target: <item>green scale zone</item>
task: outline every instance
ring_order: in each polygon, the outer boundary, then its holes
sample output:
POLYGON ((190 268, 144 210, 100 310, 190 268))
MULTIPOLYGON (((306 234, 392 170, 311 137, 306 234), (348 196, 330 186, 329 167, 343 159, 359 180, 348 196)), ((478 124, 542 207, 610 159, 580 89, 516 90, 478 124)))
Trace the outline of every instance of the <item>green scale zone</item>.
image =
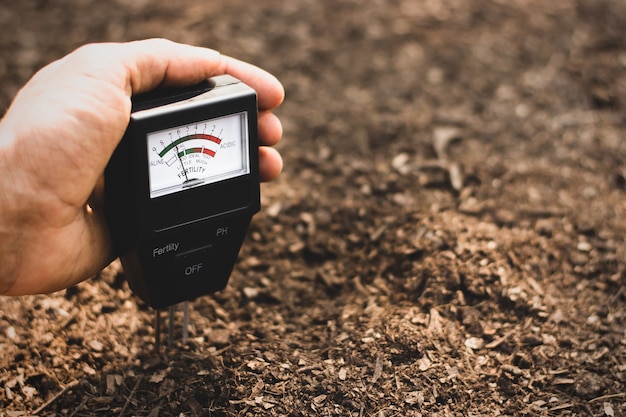
POLYGON ((184 147, 184 143, 191 140, 203 140, 215 143, 215 144, 220 145, 222 141, 218 137, 208 134, 197 133, 184 136, 176 140, 168 145, 160 152, 158 154, 162 159, 174 148, 178 151, 172 154, 171 158, 164 160, 167 165, 170 166, 178 161, 178 159, 190 154, 197 153, 204 154, 215 157, 217 151, 204 146, 198 147, 184 148, 184 147), (183 147, 181 151, 179 146, 183 147))

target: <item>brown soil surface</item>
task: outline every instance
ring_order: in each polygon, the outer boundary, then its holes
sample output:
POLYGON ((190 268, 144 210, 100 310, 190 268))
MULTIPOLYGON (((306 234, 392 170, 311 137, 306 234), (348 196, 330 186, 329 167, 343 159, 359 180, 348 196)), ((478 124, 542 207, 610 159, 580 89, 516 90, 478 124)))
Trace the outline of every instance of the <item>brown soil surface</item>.
POLYGON ((283 80, 288 96, 280 111, 286 135, 279 147, 287 164, 280 180, 263 186, 263 210, 255 218, 227 290, 192 302, 189 345, 176 345, 155 354, 154 312, 134 299, 116 263, 94 279, 54 295, 0 299, 0 416, 411 416, 626 416, 626 3, 622 0, 419 0, 181 1, 98 0, 0 1, 0 108, 5 108, 17 90, 37 68, 87 42, 126 40, 157 36, 212 47, 267 68, 283 80))

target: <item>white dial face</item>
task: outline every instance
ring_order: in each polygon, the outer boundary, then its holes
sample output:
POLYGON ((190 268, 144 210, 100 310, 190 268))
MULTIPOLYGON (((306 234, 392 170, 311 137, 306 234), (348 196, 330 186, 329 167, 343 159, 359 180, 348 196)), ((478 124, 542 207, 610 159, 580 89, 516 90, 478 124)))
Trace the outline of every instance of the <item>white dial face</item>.
POLYGON ((247 174, 250 172, 248 157, 248 149, 247 112, 239 113, 189 124, 147 134, 150 193, 151 198, 162 196, 199 186, 247 174))

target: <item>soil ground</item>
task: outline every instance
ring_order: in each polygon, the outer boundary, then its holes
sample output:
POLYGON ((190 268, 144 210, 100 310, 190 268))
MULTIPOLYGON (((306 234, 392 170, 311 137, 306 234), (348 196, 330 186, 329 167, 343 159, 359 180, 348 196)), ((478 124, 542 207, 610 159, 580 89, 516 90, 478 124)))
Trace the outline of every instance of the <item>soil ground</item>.
POLYGON ((263 211, 255 217, 228 288, 192 302, 189 344, 155 349, 154 313, 132 295, 116 262, 93 279, 55 295, 0 299, 0 416, 411 416, 626 416, 626 9, 624 0, 408 0, 190 1, 0 0, 0 108, 5 108, 19 87, 41 66, 88 42, 128 40, 155 36, 212 47, 267 68, 283 81, 288 97, 279 111, 286 133, 280 148, 287 164, 281 179, 263 186, 263 211))

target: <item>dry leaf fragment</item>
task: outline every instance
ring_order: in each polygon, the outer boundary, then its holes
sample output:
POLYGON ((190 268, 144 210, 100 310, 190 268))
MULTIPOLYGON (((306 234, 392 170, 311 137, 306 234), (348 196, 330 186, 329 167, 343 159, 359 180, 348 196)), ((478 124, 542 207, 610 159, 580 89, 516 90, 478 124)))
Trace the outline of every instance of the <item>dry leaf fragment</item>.
POLYGON ((475 337, 471 337, 465 340, 465 346, 471 349, 475 350, 479 350, 483 348, 484 346, 484 340, 481 338, 475 337))
POLYGON ((460 129, 453 127, 439 127, 434 129, 433 136, 433 146, 437 154, 438 160, 446 160, 448 156, 447 151, 448 146, 451 142, 455 140, 460 139, 460 129))
POLYGON ((114 394, 116 390, 117 385, 116 382, 116 375, 112 374, 107 374, 106 377, 106 394, 110 396, 114 394))
POLYGON ((169 373, 170 369, 171 368, 167 368, 157 372, 150 377, 149 382, 156 383, 160 383, 164 380, 165 376, 169 373))
POLYGON ((324 402, 328 395, 322 394, 315 397, 314 396, 313 402, 317 405, 319 406, 320 405, 324 402))
POLYGON ((424 396, 422 392, 420 391, 410 391, 405 399, 406 403, 411 405, 418 404, 420 407, 424 402, 424 396))
POLYGON ((429 369, 432 363, 430 359, 429 359, 427 355, 424 355, 423 357, 418 360, 418 366, 419 370, 423 372, 429 369))
POLYGON ((96 352, 101 352, 104 348, 104 344, 96 339, 93 340, 91 340, 88 344, 91 349, 96 352))
POLYGON ((268 365, 267 364, 264 360, 260 358, 256 358, 248 362, 246 365, 248 368, 254 371, 258 369, 261 369, 268 365))

